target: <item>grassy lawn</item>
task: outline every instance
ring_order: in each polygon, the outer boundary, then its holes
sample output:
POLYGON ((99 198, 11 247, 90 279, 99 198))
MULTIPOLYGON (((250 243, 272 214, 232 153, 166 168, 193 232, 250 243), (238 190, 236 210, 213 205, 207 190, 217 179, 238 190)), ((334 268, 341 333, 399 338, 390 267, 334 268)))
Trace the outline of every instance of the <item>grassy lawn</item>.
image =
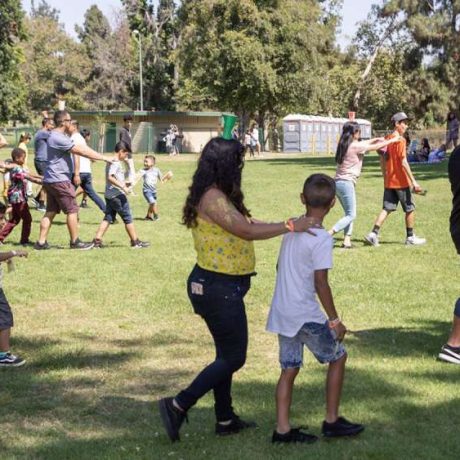
MULTIPOLYGON (((250 341, 247 363, 234 380, 234 405, 241 417, 258 421, 259 429, 224 439, 215 439, 212 395, 207 395, 189 412, 190 423, 182 428, 182 442, 171 445, 161 427, 155 401, 184 387, 199 370, 213 359, 213 345, 203 322, 193 314, 184 288, 195 257, 190 233, 180 224, 181 210, 197 157, 175 159, 159 156, 158 167, 175 172, 173 180, 159 189, 160 222, 143 222, 146 206, 139 187, 131 202, 140 239, 151 241, 150 249, 132 251, 122 223, 111 227, 105 237, 106 249, 71 253, 63 217, 57 218, 48 239, 54 250, 31 253, 28 260, 17 260, 15 273, 5 274, 4 288, 16 315, 11 349, 28 360, 26 367, 0 371, 0 458, 87 459, 216 459, 316 458, 341 459, 459 458, 458 423, 460 408, 458 367, 436 361, 436 356, 449 331, 454 300, 458 297, 458 260, 447 229, 451 198, 445 164, 413 167, 420 184, 429 191, 426 197, 416 197, 417 215, 416 233, 429 239, 425 247, 404 247, 404 218, 400 210, 389 218, 382 230, 380 248, 365 247, 361 242, 381 207, 382 184, 376 155, 367 158, 358 187, 358 216, 355 226, 353 251, 341 250, 337 241, 330 278, 338 309, 351 332, 346 339, 349 357, 342 407, 343 415, 366 425, 366 431, 356 439, 317 443, 313 446, 272 446, 269 441, 275 420, 274 389, 279 373, 276 336, 264 330, 274 284, 279 238, 256 243, 257 273, 247 299, 250 341)), ((334 173, 333 158, 304 158, 280 155, 246 163, 243 184, 247 203, 256 218, 278 221, 303 212, 298 196, 306 176, 314 172, 334 173)), ((319 434, 324 414, 324 369, 306 352, 306 365, 299 375, 293 405, 293 422, 319 434)), ((103 214, 90 202, 91 208, 81 210, 81 239, 92 239, 103 214)), ((103 192, 102 164, 94 165, 96 190, 103 192)), ((343 212, 337 205, 326 219, 328 229, 343 212)), ((20 236, 17 228, 1 250, 13 249, 20 236)), ((33 240, 37 239, 40 214, 34 210, 33 240)))

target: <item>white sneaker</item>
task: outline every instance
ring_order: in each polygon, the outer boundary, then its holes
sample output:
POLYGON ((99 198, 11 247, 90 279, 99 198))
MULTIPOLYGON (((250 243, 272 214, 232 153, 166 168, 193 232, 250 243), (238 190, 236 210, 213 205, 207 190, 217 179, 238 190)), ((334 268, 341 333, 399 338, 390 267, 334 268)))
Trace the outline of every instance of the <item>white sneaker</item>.
POLYGON ((410 237, 405 238, 407 239, 406 240, 405 244, 408 245, 422 245, 426 243, 426 239, 424 238, 416 237, 418 236, 414 235, 410 237))
POLYGON ((379 240, 378 235, 374 232, 373 231, 364 237, 366 243, 375 247, 379 246, 379 240))

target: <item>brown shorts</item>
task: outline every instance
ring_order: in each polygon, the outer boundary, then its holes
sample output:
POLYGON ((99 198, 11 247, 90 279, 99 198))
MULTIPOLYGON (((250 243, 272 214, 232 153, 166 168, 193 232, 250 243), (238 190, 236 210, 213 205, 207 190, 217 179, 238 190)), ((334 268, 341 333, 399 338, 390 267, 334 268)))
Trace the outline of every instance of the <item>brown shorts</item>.
POLYGON ((47 183, 43 184, 47 194, 47 201, 46 210, 47 212, 58 213, 62 210, 64 214, 78 213, 79 209, 76 201, 75 186, 69 181, 63 181, 65 182, 47 183))

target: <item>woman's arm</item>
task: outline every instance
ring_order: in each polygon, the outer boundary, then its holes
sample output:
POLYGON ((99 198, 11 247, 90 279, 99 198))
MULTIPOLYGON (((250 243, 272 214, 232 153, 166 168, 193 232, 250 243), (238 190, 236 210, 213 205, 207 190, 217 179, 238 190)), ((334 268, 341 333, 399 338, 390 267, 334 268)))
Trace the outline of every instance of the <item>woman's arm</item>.
POLYGON ((352 144, 354 144, 360 149, 366 152, 371 151, 375 151, 383 148, 392 143, 397 142, 401 139, 400 138, 395 136, 387 140, 382 141, 379 139, 372 139, 368 141, 356 141, 352 144))
POLYGON ((199 212, 204 218, 213 222, 229 232, 240 238, 247 240, 259 240, 268 239, 291 231, 289 227, 294 231, 298 232, 305 231, 313 227, 320 227, 320 224, 314 219, 303 216, 301 218, 287 222, 271 223, 251 222, 236 209, 223 192, 213 187, 205 193, 200 201, 199 212))

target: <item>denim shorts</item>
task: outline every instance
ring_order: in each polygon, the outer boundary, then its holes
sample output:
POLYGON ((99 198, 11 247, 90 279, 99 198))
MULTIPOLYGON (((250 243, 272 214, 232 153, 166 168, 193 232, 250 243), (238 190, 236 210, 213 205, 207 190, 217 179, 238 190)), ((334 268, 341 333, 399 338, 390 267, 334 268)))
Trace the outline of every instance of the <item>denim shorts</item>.
POLYGON ((116 217, 117 213, 121 218, 125 224, 129 224, 133 222, 133 221, 128 201, 126 195, 121 194, 113 198, 106 198, 106 209, 104 219, 105 220, 110 223, 113 223, 116 217))
POLYGON ((149 204, 155 204, 157 201, 157 196, 156 192, 147 189, 143 189, 143 194, 146 200, 149 204))
POLYGON ((320 363, 328 363, 337 361, 347 353, 342 343, 336 340, 333 330, 330 329, 327 322, 323 324, 311 322, 304 324, 297 334, 293 337, 288 337, 278 334, 279 342, 279 360, 282 369, 295 368, 301 367, 303 363, 303 349, 304 345, 308 348, 320 363))

